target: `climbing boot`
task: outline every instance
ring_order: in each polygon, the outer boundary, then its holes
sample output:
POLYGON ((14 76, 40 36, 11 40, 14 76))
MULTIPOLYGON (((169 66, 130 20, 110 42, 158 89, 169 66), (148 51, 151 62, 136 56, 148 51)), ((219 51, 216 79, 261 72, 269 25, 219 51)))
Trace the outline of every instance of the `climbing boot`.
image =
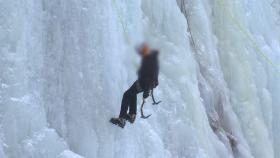
POLYGON ((134 123, 136 118, 136 114, 127 114, 126 119, 128 121, 132 124, 134 123))
POLYGON ((111 123, 118 126, 122 128, 124 128, 126 123, 125 119, 121 118, 111 118, 110 121, 111 123))

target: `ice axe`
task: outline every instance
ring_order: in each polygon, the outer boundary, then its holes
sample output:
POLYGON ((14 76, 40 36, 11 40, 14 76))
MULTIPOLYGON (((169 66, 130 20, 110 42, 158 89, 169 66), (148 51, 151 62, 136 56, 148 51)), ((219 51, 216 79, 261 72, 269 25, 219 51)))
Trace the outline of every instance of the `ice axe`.
MULTIPOLYGON (((146 119, 150 117, 152 115, 150 114, 146 116, 144 114, 143 109, 145 102, 146 102, 144 98, 143 97, 143 101, 141 107, 141 118, 146 119)), ((159 102, 155 101, 155 99, 153 94, 153 90, 152 88, 151 94, 153 102, 153 105, 157 105, 157 104, 161 103, 161 101, 157 101, 159 102)))
POLYGON ((146 119, 150 117, 152 115, 150 114, 146 116, 144 114, 143 109, 145 102, 146 102, 144 98, 143 97, 143 101, 141 107, 141 118, 146 119))
POLYGON ((153 105, 157 105, 157 104, 161 103, 161 101, 157 101, 159 102, 155 101, 155 100, 153 92, 153 90, 152 88, 151 94, 153 102, 153 105))

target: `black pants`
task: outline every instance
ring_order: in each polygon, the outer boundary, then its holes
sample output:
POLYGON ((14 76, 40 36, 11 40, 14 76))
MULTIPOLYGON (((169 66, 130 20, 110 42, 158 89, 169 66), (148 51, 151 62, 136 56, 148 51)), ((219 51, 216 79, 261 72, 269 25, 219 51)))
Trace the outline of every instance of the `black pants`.
POLYGON ((129 107, 129 114, 136 114, 137 112, 137 94, 143 92, 143 91, 140 86, 138 82, 139 81, 135 81, 134 83, 123 95, 121 106, 121 109, 119 117, 122 118, 126 118, 128 109, 129 107))

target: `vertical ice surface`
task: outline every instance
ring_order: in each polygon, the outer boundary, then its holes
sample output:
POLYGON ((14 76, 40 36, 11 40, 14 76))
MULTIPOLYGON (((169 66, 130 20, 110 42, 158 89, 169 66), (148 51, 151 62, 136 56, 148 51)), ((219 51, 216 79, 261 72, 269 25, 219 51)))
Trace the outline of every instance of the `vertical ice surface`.
POLYGON ((199 66, 199 71, 197 78, 199 83, 200 95, 203 99, 203 103, 206 109, 210 125, 215 133, 224 144, 230 152, 233 150, 233 154, 238 157, 239 156, 251 157, 249 149, 241 130, 240 125, 237 119, 236 115, 232 109, 230 101, 228 96, 229 94, 223 75, 220 64, 218 52, 216 42, 217 44, 217 40, 213 31, 213 19, 212 14, 213 10, 210 2, 196 1, 186 1, 182 0, 177 2, 182 12, 185 16, 188 23, 188 36, 199 66), (232 141, 235 141, 235 139, 238 139, 238 144, 236 147, 232 146, 232 141))
POLYGON ((124 0, 12 0, 0 0, 0 158, 124 158, 128 157, 139 158, 172 158, 279 158, 280 108, 280 89, 279 0, 260 1, 256 0, 211 0, 140 0, 136 1, 124 0), (134 51, 135 44, 142 41, 147 41, 154 47, 160 49, 161 66, 160 85, 155 92, 156 97, 163 101, 159 106, 146 105, 145 112, 154 114, 147 120, 137 119, 134 125, 129 124, 122 130, 108 123, 109 118, 118 115, 122 94, 136 79, 136 73, 139 61, 134 51))
POLYGON ((44 61, 43 57, 46 46, 45 43, 45 28, 44 20, 45 16, 43 10, 42 1, 0 1, 1 15, 0 39, 1 51, 0 57, 1 63, 1 85, 0 83, 1 96, 0 100, 1 142, 0 155, 4 157, 20 157, 24 158, 37 157, 45 158, 50 157, 55 157, 63 150, 68 147, 65 141, 59 137, 55 130, 48 128, 48 123, 46 110, 44 106, 44 87, 46 87, 43 75, 44 61))
MULTIPOLYGON (((279 71, 278 66, 270 63, 279 63, 279 61, 273 59, 280 50, 274 50, 272 45, 277 38, 278 33, 273 20, 269 4, 262 4, 262 2, 253 1, 254 6, 243 2, 234 2, 216 3, 217 11, 219 16, 215 22, 216 28, 223 28, 221 29, 216 29, 217 37, 220 38, 219 47, 220 59, 225 78, 231 91, 231 101, 234 109, 240 120, 244 134, 251 148, 252 153, 256 157, 274 157, 273 142, 273 136, 271 132, 272 128, 272 113, 273 107, 270 96, 276 92, 269 89, 271 81, 275 83, 275 78, 278 77, 277 84, 279 81, 279 71), (271 29, 276 31, 276 33, 270 33, 271 29), (229 34, 225 34, 225 32, 230 32, 229 34), (267 13, 267 17, 263 15, 267 13)), ((277 109, 280 107, 275 107, 273 108, 277 109)), ((278 102, 275 106, 280 104, 278 102)))
MULTIPOLYGON (((219 89, 219 66, 220 66, 227 85, 221 87, 229 88, 230 103, 238 117, 244 135, 249 144, 250 148, 254 157, 279 157, 277 145, 274 146, 275 154, 272 146, 273 142, 278 142, 277 135, 279 126, 276 122, 278 119, 276 114, 279 108, 279 102, 277 98, 273 98, 273 96, 279 94, 279 88, 277 83, 279 83, 279 47, 279 29, 276 23, 278 17, 269 3, 252 1, 242 2, 235 1, 231 2, 223 0, 213 1, 212 3, 199 1, 182 1, 178 3, 189 22, 191 38, 194 39, 193 46, 196 51, 202 74, 210 84, 214 91, 225 93, 226 91, 219 89), (211 72, 211 59, 215 59, 215 55, 209 47, 212 41, 217 41, 219 57, 214 63, 220 63, 216 69, 211 72), (210 39, 206 32, 213 27, 214 33, 209 35, 216 35, 217 40, 214 38, 210 39), (215 75, 215 82, 211 84, 211 77, 209 74, 215 75), (206 18, 207 15, 210 20, 210 26, 206 18), (271 82, 275 87, 271 89, 271 82), (211 52, 210 56, 206 55, 211 52), (201 16, 204 12, 205 16, 201 16), (275 32, 270 31, 275 29, 275 32)), ((233 132, 233 136, 239 134, 239 144, 247 146, 240 136, 240 130, 234 132, 232 127, 236 128, 237 126, 232 126, 232 123, 236 123, 235 117, 225 103, 223 111, 218 111, 218 115, 224 118, 220 121, 227 124, 222 124, 226 130, 233 132), (227 108, 226 117, 224 112, 225 108, 227 108)), ((205 107, 209 105, 209 93, 206 98, 205 107)), ((244 148, 240 148, 237 152, 244 151, 244 148)), ((209 91, 206 84, 204 91, 209 91)), ((213 103, 212 99, 210 99, 210 103, 213 103)), ((209 121, 211 122, 211 116, 209 121)))
POLYGON ((63 151, 57 158, 84 158, 76 154, 71 151, 67 150, 63 151))

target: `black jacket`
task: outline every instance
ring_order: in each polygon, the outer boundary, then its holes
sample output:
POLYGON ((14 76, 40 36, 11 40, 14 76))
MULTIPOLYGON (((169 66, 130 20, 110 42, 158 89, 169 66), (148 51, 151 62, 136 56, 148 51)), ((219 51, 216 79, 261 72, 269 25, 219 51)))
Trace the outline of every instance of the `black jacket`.
POLYGON ((145 91, 148 91, 154 88, 158 85, 159 64, 158 58, 159 52, 155 50, 156 51, 153 51, 147 56, 143 58, 142 59, 141 66, 139 70, 138 71, 138 80, 142 89, 145 91))

